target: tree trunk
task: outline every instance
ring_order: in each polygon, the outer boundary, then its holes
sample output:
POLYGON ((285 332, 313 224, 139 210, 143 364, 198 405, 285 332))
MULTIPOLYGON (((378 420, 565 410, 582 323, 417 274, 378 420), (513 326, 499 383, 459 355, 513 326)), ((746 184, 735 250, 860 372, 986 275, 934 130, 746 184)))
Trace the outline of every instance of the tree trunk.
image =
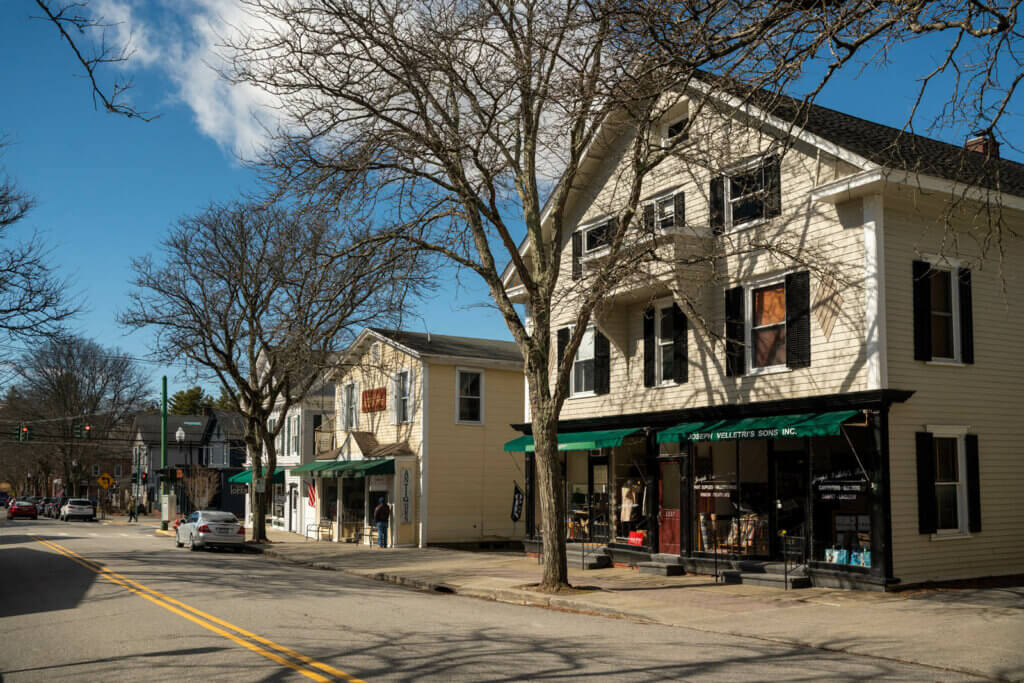
POLYGON ((548 398, 540 405, 535 405, 532 422, 537 468, 538 492, 540 496, 543 552, 543 573, 539 588, 547 592, 556 592, 569 586, 566 555, 566 513, 561 459, 557 446, 557 415, 554 411, 553 401, 548 398))

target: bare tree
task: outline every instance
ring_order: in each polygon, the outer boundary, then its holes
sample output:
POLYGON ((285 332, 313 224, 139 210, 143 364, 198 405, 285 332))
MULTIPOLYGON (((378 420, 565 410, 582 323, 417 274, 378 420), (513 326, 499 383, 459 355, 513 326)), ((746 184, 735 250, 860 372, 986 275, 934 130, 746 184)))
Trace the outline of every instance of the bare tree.
POLYGON ((345 344, 367 323, 398 316, 408 296, 416 293, 426 280, 419 266, 421 260, 397 244, 376 249, 363 243, 361 227, 342 226, 323 215, 291 212, 280 206, 239 203, 212 206, 197 215, 181 220, 162 243, 160 262, 148 256, 134 261, 135 287, 129 309, 119 317, 130 328, 151 327, 156 330, 155 353, 160 359, 186 361, 195 376, 215 378, 246 422, 245 440, 255 479, 264 478, 267 492, 260 493, 252 486, 253 540, 266 540, 264 518, 277 457, 275 440, 285 421, 279 421, 272 429, 267 421, 275 410, 284 412, 303 399, 325 374, 333 352, 345 344))
MULTIPOLYGON (((802 262, 841 279, 815 249, 783 240, 703 240, 702 248, 666 254, 646 217, 639 214, 645 179, 662 164, 675 164, 683 174, 717 174, 753 143, 782 155, 819 87, 867 45, 882 46, 916 31, 940 31, 943 25, 921 24, 922 15, 937 16, 929 7, 867 2, 713 2, 698 6, 675 3, 509 2, 498 0, 466 4, 429 0, 410 3, 391 0, 248 0, 258 25, 229 42, 234 78, 279 96, 288 127, 262 163, 275 182, 308 201, 328 206, 358 196, 374 209, 379 241, 400 240, 440 255, 480 276, 524 355, 537 464, 544 547, 543 590, 558 590, 567 584, 564 501, 556 435, 559 414, 569 391, 571 367, 589 321, 616 286, 633 276, 663 278, 683 266, 714 279, 725 256, 746 252, 802 262), (613 221, 602 236, 608 255, 568 278, 561 271, 566 234, 580 218, 577 208, 590 185, 615 173, 615 192, 594 200, 613 221), (784 129, 757 140, 731 138, 724 122, 781 115, 784 129), (785 93, 817 62, 822 77, 803 84, 807 97, 794 99, 785 93), (553 348, 554 322, 571 325, 573 331, 563 348, 553 348), (563 301, 573 301, 574 320, 553 321, 553 311, 563 301), (667 116, 685 107, 684 125, 671 131, 662 130, 667 116), (624 169, 612 169, 600 161, 605 153, 627 159, 624 169), (526 310, 517 307, 510 290, 518 291, 526 310), (646 229, 651 240, 632 239, 646 229)), ((672 293, 694 312, 701 310, 699 283, 672 293)), ((1015 29, 1015 10, 1010 11, 1010 28, 981 10, 970 13, 978 22, 999 24, 1004 36, 1015 29)))
POLYGON ((49 0, 35 0, 36 4, 43 13, 43 17, 56 27, 62 40, 66 43, 83 69, 90 84, 94 107, 101 107, 108 113, 150 121, 156 117, 140 111, 124 100, 125 94, 131 89, 132 83, 128 80, 117 79, 107 84, 101 83, 99 71, 105 66, 122 64, 130 59, 133 50, 130 45, 112 45, 107 42, 107 33, 114 25, 90 12, 88 0, 81 0, 74 2, 53 2, 49 0))
POLYGON ((185 479, 185 485, 187 493, 195 510, 205 510, 220 488, 220 476, 219 471, 200 466, 191 467, 188 475, 185 479))
MULTIPOLYGON (((10 337, 24 338, 54 333, 65 322, 78 312, 78 306, 70 300, 68 283, 57 276, 53 268, 48 262, 47 250, 40 236, 36 235, 17 243, 10 243, 9 234, 14 225, 26 217, 34 205, 34 200, 19 189, 9 177, 0 174, 0 266, 0 332, 10 337)), ((5 144, 0 138, 0 152, 5 144)))
POLYGON ((104 348, 92 340, 74 336, 62 335, 45 339, 18 358, 18 382, 8 394, 4 414, 12 425, 25 424, 31 428, 31 441, 19 442, 13 450, 21 457, 34 463, 39 481, 59 472, 69 494, 76 495, 81 479, 87 479, 90 466, 102 458, 125 453, 131 417, 142 404, 148 392, 148 379, 132 358, 116 350, 104 348))

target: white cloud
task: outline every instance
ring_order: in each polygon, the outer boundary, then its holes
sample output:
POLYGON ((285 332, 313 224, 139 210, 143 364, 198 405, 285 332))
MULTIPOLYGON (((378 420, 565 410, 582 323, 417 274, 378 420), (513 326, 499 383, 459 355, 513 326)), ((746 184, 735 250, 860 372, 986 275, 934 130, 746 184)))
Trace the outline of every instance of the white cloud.
POLYGON ((123 67, 129 70, 144 68, 162 71, 174 86, 174 96, 191 109, 197 128, 227 151, 244 159, 251 159, 267 142, 266 128, 275 128, 277 119, 273 110, 275 102, 272 96, 249 85, 233 85, 222 78, 218 71, 226 66, 222 52, 225 39, 250 24, 251 18, 236 0, 167 0, 161 4, 136 0, 92 0, 90 8, 94 15, 112 24, 110 38, 133 49, 132 57, 123 67))

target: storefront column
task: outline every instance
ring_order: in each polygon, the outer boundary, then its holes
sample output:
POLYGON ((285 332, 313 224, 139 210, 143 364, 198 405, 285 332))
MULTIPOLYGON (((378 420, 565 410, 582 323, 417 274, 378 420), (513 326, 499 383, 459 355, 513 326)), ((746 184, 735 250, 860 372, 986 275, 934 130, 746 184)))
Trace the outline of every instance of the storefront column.
POLYGON ((889 406, 885 405, 871 421, 874 443, 878 454, 876 471, 872 472, 872 481, 875 485, 870 486, 868 494, 870 502, 873 546, 871 574, 881 577, 892 577, 892 548, 889 433, 889 406))

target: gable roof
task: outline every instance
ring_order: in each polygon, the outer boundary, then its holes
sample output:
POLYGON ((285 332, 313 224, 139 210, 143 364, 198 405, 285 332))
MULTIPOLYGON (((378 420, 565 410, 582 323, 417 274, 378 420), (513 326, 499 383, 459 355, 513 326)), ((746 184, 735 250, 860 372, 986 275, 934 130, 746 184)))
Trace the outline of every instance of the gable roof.
POLYGON ((507 362, 523 363, 523 358, 518 346, 515 342, 414 332, 371 327, 367 329, 379 336, 391 341, 422 356, 468 358, 507 362))
POLYGON ((986 159, 983 154, 966 149, 963 145, 956 145, 877 123, 816 104, 807 105, 801 113, 798 101, 788 98, 773 110, 773 115, 816 135, 883 167, 930 175, 956 182, 1024 196, 1024 164, 1001 158, 986 159))
MULTIPOLYGON (((167 414, 167 430, 168 446, 176 445, 175 434, 180 426, 186 434, 186 441, 195 444, 202 442, 207 429, 207 423, 209 418, 203 415, 183 415, 167 414)), ((143 441, 149 443, 154 442, 159 444, 161 436, 161 417, 159 413, 140 413, 134 416, 133 438, 140 434, 143 441)))

